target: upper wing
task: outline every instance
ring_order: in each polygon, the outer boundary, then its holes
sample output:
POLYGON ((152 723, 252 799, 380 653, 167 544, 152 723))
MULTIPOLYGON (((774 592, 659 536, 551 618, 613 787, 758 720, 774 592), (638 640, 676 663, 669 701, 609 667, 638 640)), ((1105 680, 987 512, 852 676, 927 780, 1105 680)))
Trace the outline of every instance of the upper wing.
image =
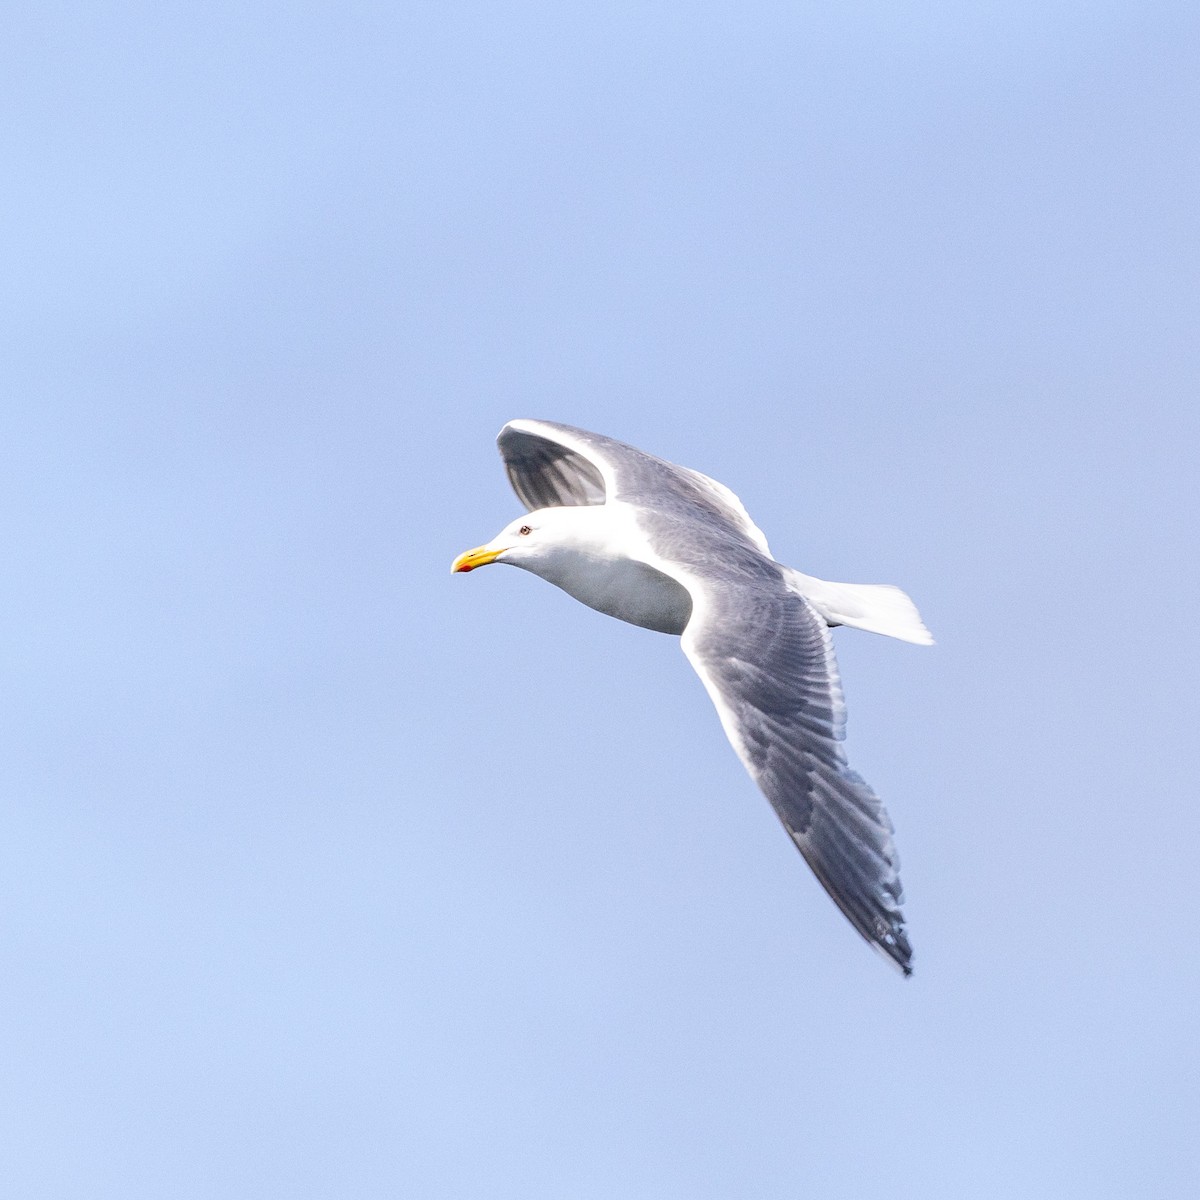
POLYGON ((600 505, 609 499, 629 501, 646 509, 673 512, 700 509, 749 539, 760 551, 769 555, 766 540, 735 494, 729 488, 694 470, 680 467, 621 442, 566 425, 530 419, 509 421, 498 436, 498 446, 514 490, 529 510, 553 506, 600 505))
POLYGON ((497 442, 510 482, 523 504, 531 511, 544 507, 595 505, 603 504, 613 483, 611 467, 578 437, 565 440, 552 434, 561 428, 534 421, 512 421, 501 430, 497 442))
POLYGON ((879 799, 860 776, 849 769, 843 747, 845 708, 827 625, 802 598, 782 588, 742 587, 717 581, 703 589, 693 588, 694 614, 682 638, 683 649, 709 691, 728 737, 821 883, 857 930, 909 975, 912 955, 900 906, 903 898, 890 819, 879 799))

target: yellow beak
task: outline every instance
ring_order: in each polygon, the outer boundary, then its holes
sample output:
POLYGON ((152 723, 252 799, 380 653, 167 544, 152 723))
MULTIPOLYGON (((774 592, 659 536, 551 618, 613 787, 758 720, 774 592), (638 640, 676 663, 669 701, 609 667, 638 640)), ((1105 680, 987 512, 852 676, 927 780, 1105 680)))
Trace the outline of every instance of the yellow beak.
POLYGON ((452 573, 468 572, 476 568, 493 562, 504 553, 505 548, 495 549, 490 549, 486 547, 479 547, 464 552, 457 557, 452 564, 451 569, 452 573))

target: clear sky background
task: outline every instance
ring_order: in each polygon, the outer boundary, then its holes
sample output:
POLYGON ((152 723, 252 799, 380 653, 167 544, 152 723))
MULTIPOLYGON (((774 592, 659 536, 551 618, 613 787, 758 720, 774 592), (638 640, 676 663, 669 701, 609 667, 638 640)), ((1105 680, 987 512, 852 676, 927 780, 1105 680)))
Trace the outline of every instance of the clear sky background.
POLYGON ((1200 1195, 1197 901, 1197 401, 1200 394, 1200 13, 1194 1, 1011 4, 40 4, 9 11, 0 48, 2 262, 0 865, 0 1122, 5 1196, 18 1200, 266 1197, 563 1200, 1178 1198, 1200 1195), (911 591, 939 642, 932 650, 840 630, 851 760, 885 798, 897 826, 917 974, 906 982, 864 945, 819 888, 737 761, 675 640, 615 623, 514 569, 451 578, 449 560, 519 514, 491 439, 511 416, 540 416, 599 430, 718 477, 739 493, 783 561, 827 578, 896 583, 911 591))

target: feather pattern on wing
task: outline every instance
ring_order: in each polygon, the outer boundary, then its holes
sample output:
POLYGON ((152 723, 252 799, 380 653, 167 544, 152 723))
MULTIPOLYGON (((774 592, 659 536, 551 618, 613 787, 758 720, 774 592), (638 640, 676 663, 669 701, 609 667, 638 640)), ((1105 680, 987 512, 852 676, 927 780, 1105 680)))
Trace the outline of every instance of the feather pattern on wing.
POLYGON ((845 707, 828 627, 803 599, 787 592, 708 589, 683 636, 683 648, 710 693, 729 738, 818 879, 857 930, 909 974, 912 954, 900 906, 903 898, 892 824, 880 800, 859 775, 848 768, 843 746, 845 707))

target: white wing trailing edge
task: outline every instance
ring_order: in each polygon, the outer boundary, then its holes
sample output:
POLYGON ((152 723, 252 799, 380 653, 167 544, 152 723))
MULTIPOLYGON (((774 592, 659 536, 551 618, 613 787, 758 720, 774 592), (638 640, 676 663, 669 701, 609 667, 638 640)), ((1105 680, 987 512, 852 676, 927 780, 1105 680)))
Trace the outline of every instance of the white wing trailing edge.
POLYGON ((709 492, 718 503, 725 506, 734 522, 767 557, 773 557, 764 533, 752 520, 739 497, 729 488, 701 472, 688 468, 678 468, 684 471, 709 492))

